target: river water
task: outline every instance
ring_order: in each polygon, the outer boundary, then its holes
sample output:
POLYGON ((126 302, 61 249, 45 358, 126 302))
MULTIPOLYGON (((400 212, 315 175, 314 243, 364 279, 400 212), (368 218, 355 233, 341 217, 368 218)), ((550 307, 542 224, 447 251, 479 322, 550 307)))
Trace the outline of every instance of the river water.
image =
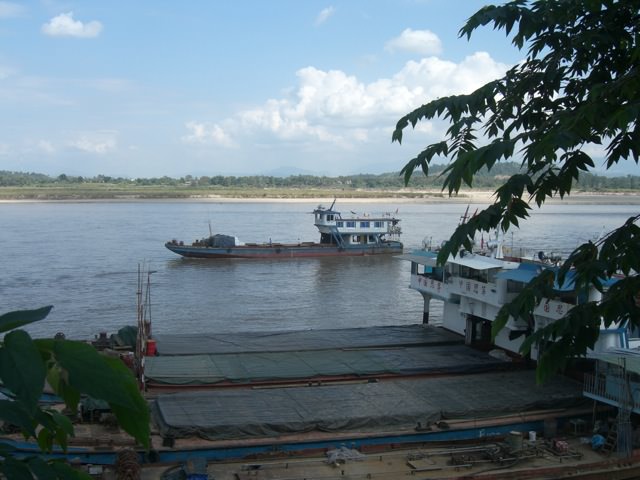
MULTIPOLYGON (((247 242, 273 241, 277 242, 318 240, 311 213, 316 204, 288 202, 283 203, 187 201, 138 201, 134 202, 17 203, 0 204, 0 239, 4 248, 0 281, 1 314, 13 310, 55 305, 48 318, 27 328, 34 336, 50 336, 62 331, 70 338, 90 338, 100 331, 112 332, 136 321, 137 265, 151 269, 151 315, 154 333, 186 333, 335 328, 422 322, 422 296, 409 289, 409 263, 385 256, 373 257, 270 260, 186 260, 165 249, 164 242, 174 238, 190 242, 214 232, 232 234, 247 242)), ((578 205, 556 204, 543 207, 506 239, 506 244, 524 245, 533 250, 566 255, 576 245, 618 225, 638 212, 638 205, 578 205)), ((467 206, 459 203, 387 203, 338 203, 335 207, 350 216, 350 211, 374 214, 399 211, 406 250, 420 247, 424 241, 439 245, 454 229, 467 206)), ((471 205, 472 211, 481 205, 471 205)))

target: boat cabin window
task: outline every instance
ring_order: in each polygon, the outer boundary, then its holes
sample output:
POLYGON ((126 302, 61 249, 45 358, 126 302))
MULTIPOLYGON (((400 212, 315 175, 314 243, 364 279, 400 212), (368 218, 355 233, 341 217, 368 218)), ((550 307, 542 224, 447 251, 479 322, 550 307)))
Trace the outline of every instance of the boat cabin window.
POLYGON ((554 297, 554 301, 555 300, 565 303, 574 305, 578 304, 578 300, 576 294, 573 292, 562 292, 554 297))
POLYGON ((495 269, 491 269, 487 271, 486 272, 486 283, 494 283, 494 285, 497 281, 497 274, 501 271, 499 270, 501 269, 497 268, 495 269))
POLYGON ((380 221, 375 221, 374 223, 374 227, 377 228, 382 228, 384 222, 380 221))
POLYGON ((346 227, 349 228, 355 228, 355 221, 347 221, 346 223, 346 227))
POLYGON ((333 221, 334 219, 334 215, 332 214, 328 214, 327 217, 327 221, 333 221))
POLYGON ((344 226, 344 222, 342 221, 337 221, 336 224, 337 227, 342 227, 344 226))
POLYGON ((519 293, 524 289, 525 283, 517 281, 512 280, 508 280, 507 283, 507 293, 519 293))
POLYGON ((364 221, 360 222, 360 227, 363 228, 369 228, 370 226, 370 222, 368 221, 364 221))
MULTIPOLYGON (((485 270, 479 270, 471 268, 464 266, 457 266, 459 270, 457 275, 463 278, 481 282, 488 283, 489 279, 489 271, 485 270)), ((454 267, 454 274, 456 273, 454 267)), ((495 275, 492 275, 493 278, 495 275)))

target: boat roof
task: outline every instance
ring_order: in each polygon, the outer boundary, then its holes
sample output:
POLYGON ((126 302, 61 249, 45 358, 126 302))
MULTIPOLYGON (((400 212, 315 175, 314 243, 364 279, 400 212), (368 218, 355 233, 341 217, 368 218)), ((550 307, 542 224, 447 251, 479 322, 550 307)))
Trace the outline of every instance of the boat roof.
MULTIPOLYGON (((468 254, 459 255, 455 257, 451 256, 448 258, 447 263, 454 264, 478 270, 499 269, 513 269, 517 267, 519 263, 502 260, 483 255, 473 254, 468 254)), ((422 250, 415 250, 410 253, 398 256, 397 258, 414 262, 420 264, 433 267, 437 266, 437 252, 422 250)))
MULTIPOLYGON (((524 283, 528 283, 545 269, 553 270, 557 274, 559 267, 543 265, 536 263, 520 263, 516 269, 509 270, 498 273, 497 277, 506 280, 511 280, 524 283)), ((557 277, 554 283, 553 289, 560 292, 575 291, 575 271, 569 270, 562 285, 558 284, 557 277)), ((618 280, 613 278, 608 280, 602 280, 602 284, 606 286, 610 286, 618 280)))
MULTIPOLYGON (((533 263, 521 263, 517 269, 501 272, 497 276, 498 278, 506 280, 511 280, 524 283, 528 283, 545 269, 550 269, 557 273, 559 269, 555 267, 550 267, 533 263)), ((553 289, 560 292, 567 292, 575 290, 575 273, 569 270, 562 285, 558 283, 557 278, 554 282, 553 289)))
POLYGON ((437 252, 430 251, 424 250, 414 250, 414 251, 394 257, 401 260, 405 260, 424 265, 433 267, 437 266, 437 252))
POLYGON ((447 263, 455 264, 477 270, 500 269, 511 269, 515 268, 519 265, 515 262, 511 262, 483 255, 474 254, 470 254, 461 254, 454 258, 455 257, 450 256, 447 263))
POLYGON ((348 220, 352 219, 354 220, 377 221, 399 221, 395 214, 391 212, 380 214, 358 213, 350 210, 351 217, 343 216, 341 211, 333 209, 333 205, 327 209, 321 205, 313 210, 312 214, 330 214, 337 215, 342 220, 348 220))
POLYGON ((592 354, 592 358, 624 368, 628 371, 640 374, 640 350, 636 349, 618 348, 611 348, 601 352, 592 354))
POLYGON ((518 268, 498 273, 497 276, 498 278, 506 280, 511 280, 520 282, 527 283, 541 273, 543 266, 537 264, 529 263, 521 263, 518 268))

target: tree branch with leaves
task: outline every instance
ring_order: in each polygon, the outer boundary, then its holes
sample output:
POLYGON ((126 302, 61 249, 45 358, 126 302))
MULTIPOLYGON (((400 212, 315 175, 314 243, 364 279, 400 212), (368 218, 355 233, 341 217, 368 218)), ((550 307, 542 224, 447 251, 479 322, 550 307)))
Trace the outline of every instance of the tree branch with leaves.
MULTIPOLYGON (((7 332, 0 346, 0 379, 4 387, 10 392, 11 399, 0 400, 0 421, 18 427, 25 439, 35 439, 43 453, 51 452, 56 445, 66 450, 69 438, 75 433, 70 419, 53 408, 42 407, 39 402, 47 381, 57 395, 61 397, 69 411, 76 412, 82 395, 106 401, 123 429, 134 437, 143 448, 149 448, 150 436, 148 405, 139 391, 136 379, 128 368, 118 358, 110 358, 97 352, 93 346, 82 342, 62 339, 32 339, 29 334, 19 327, 44 319, 53 307, 49 306, 38 309, 10 312, 0 316, 0 332, 7 332)), ((12 446, 0 439, 0 472, 7 478, 25 479, 40 478, 54 479, 73 478, 90 478, 60 461, 45 461, 39 455, 21 460, 14 458, 12 446)))
MULTIPOLYGON (((406 164, 401 173, 407 185, 416 169, 428 175, 432 160, 447 158, 450 162, 442 173, 444 189, 451 195, 457 194, 463 184, 473 188, 474 175, 503 161, 520 160, 523 172, 512 176, 495 191, 494 203, 457 228, 438 256, 440 264, 463 248, 470 249, 476 232, 500 229, 505 232, 527 218, 533 205, 541 207, 548 198, 569 196, 580 175, 595 168, 592 151, 601 149, 606 169, 624 161, 638 162, 640 150, 640 0, 515 0, 500 6, 486 6, 473 15, 459 32, 460 37, 470 38, 476 29, 489 25, 506 33, 517 48, 526 50, 526 58, 506 72, 502 78, 490 82, 471 93, 436 99, 412 111, 399 120, 392 136, 393 141, 402 142, 404 129, 424 121, 441 119, 449 123, 445 139, 428 146, 406 164)), ((595 345, 602 321, 606 327, 618 322, 640 326, 640 310, 634 298, 640 290, 640 231, 636 215, 597 242, 587 242, 576 248, 556 275, 562 284, 569 270, 575 271, 575 289, 580 290, 593 286, 604 293, 604 280, 619 272, 625 275, 609 289, 600 303, 590 302, 575 307, 563 318, 533 333, 523 344, 522 352, 527 353, 533 344, 543 342, 547 345, 538 366, 538 379, 542 381, 554 372, 566 366, 568 359, 583 355, 595 345)), ((502 309, 493 324, 493 335, 503 328, 510 316, 528 318, 538 304, 551 293, 546 279, 534 279, 516 299, 502 309)))

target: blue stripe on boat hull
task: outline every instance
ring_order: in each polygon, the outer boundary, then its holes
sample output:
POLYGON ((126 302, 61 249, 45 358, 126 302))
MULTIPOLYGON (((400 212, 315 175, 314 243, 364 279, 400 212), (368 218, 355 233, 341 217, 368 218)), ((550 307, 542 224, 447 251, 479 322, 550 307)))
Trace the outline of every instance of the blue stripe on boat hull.
MULTIPOLYGON (((375 446, 480 440, 490 440, 495 437, 503 437, 511 431, 542 431, 544 427, 544 419, 498 425, 489 425, 480 427, 377 436, 332 439, 311 441, 266 443, 258 445, 206 447, 187 449, 161 450, 150 453, 140 452, 139 462, 144 463, 167 463, 184 462, 193 457, 198 457, 213 461, 241 459, 254 455, 278 452, 289 453, 334 448, 346 445, 351 448, 375 446)), ((117 453, 113 451, 105 452, 93 451, 88 449, 72 448, 66 453, 59 450, 42 457, 74 459, 86 464, 111 465, 115 463, 117 453)), ((22 458, 40 453, 36 445, 31 443, 1 440, 15 448, 14 457, 22 458)), ((556 418, 560 423, 563 418, 556 418)))

